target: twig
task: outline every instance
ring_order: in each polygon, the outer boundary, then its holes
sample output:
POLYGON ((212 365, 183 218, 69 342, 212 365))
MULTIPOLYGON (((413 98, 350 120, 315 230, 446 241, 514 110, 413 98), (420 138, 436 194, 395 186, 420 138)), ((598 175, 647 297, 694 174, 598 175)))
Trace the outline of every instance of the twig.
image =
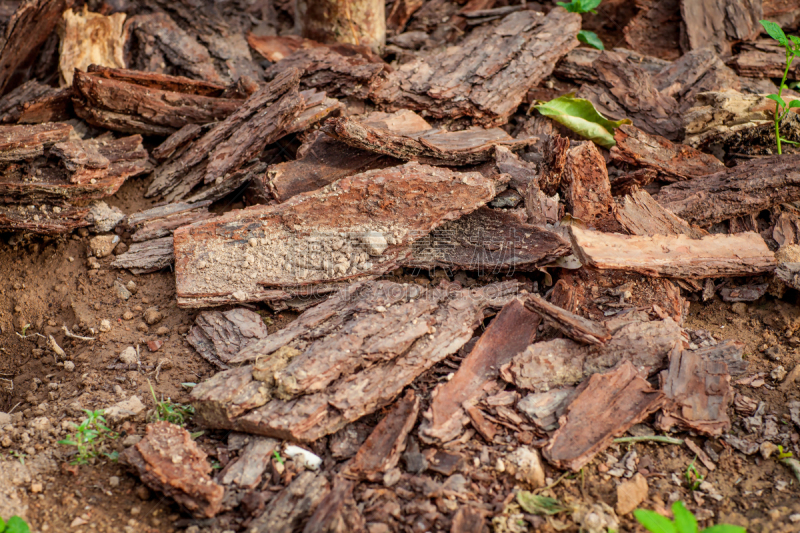
POLYGON ((21 402, 17 402, 8 412, 9 416, 20 404, 21 406, 21 402))
POLYGON ((552 483, 549 485, 545 487, 538 489, 534 490, 534 494, 538 494, 545 491, 553 488, 558 485, 561 481, 569 475, 572 473, 570 472, 565 472, 565 473, 552 483))
POLYGON ((88 341, 92 341, 96 339, 95 337, 85 337, 77 335, 71 332, 66 326, 67 325, 62 325, 62 329, 67 337, 80 340, 88 341))
POLYGON ((613 443, 625 443, 648 442, 659 442, 669 444, 684 445, 684 440, 665 436, 651 435, 644 435, 646 436, 623 437, 614 439, 613 443))

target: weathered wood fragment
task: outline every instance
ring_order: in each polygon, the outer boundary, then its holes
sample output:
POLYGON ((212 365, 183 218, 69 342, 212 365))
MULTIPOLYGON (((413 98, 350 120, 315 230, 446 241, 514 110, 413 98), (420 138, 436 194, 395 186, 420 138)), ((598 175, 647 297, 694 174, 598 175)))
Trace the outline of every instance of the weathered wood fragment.
MULTIPOLYGON (((578 82, 598 82, 599 78, 592 63, 601 55, 602 51, 592 48, 581 47, 572 50, 561 60, 554 71, 554 75, 578 82)), ((614 48, 614 52, 621 54, 632 60, 649 73, 654 76, 671 63, 651 55, 647 55, 631 50, 623 48, 614 48)))
POLYGON ((47 123, 49 124, 34 125, 4 126, 0 127, 0 161, 21 161, 27 159, 33 159, 44 154, 45 148, 49 147, 56 143, 68 140, 72 127, 63 123, 47 123))
POLYGON ((685 182, 673 183, 663 188, 654 198, 661 205, 689 223, 703 227, 732 218, 762 211, 776 205, 800 200, 800 155, 785 155, 751 160, 713 174, 685 182))
POLYGON ((236 460, 228 464, 218 477, 219 482, 224 485, 233 485, 237 488, 244 489, 255 489, 260 482, 262 475, 273 457, 273 452, 279 448, 280 443, 273 439, 256 436, 248 436, 249 440, 236 460))
POLYGON ((298 50, 326 46, 326 45, 310 39, 305 39, 296 35, 275 36, 257 35, 251 33, 247 35, 247 40, 250 47, 266 59, 272 63, 276 63, 291 55, 298 50))
POLYGON ((424 4, 424 0, 398 0, 393 3, 390 11, 387 16, 386 24, 388 33, 393 34, 398 34, 402 32, 412 15, 424 4))
MULTIPOLYGON (((727 64, 732 67, 740 76, 760 78, 782 78, 786 67, 785 48, 774 40, 763 39, 755 42, 744 44, 739 53, 730 59, 727 64)), ((789 79, 797 79, 800 75, 800 68, 794 63, 789 70, 789 79)))
POLYGON ((365 479, 375 482, 380 482, 384 474, 396 466, 406 446, 406 438, 416 422, 419 409, 419 399, 413 390, 409 389, 405 394, 377 425, 359 449, 352 461, 347 464, 343 471, 343 475, 356 480, 365 479))
POLYGON ((515 154, 506 146, 498 145, 495 148, 494 157, 498 171, 503 174, 509 174, 509 186, 516 190, 524 199, 527 196, 529 187, 531 184, 538 189, 538 178, 539 170, 536 164, 524 160, 515 154))
POLYGON ((605 161, 594 143, 590 142, 584 142, 570 148, 567 154, 563 173, 561 186, 564 191, 564 199, 573 217, 578 219, 590 227, 598 227, 604 229, 609 229, 608 225, 614 221, 612 213, 614 202, 611 192, 610 183, 605 161))
POLYGON ((180 305, 205 305, 212 297, 219 301, 252 301, 260 299, 259 292, 265 288, 278 288, 296 294, 324 292, 335 283, 379 275, 394 268, 412 253, 411 244, 445 222, 475 210, 494 196, 496 182, 475 173, 456 173, 444 169, 411 163, 392 169, 371 171, 341 180, 318 191, 299 195, 282 204, 227 213, 208 222, 178 229, 175 236, 177 290, 180 305))
POLYGON ((707 231, 689 224, 661 206, 646 191, 638 190, 618 200, 614 214, 617 220, 625 230, 632 235, 646 236, 665 235, 686 235, 695 239, 708 235, 707 231))
POLYGON ((420 438, 429 443, 446 443, 458 438, 470 419, 464 409, 478 401, 499 374, 500 367, 510 361, 512 357, 524 350, 535 337, 541 318, 538 314, 527 310, 520 300, 515 299, 504 307, 480 338, 470 353, 461 363, 458 370, 450 381, 436 387, 432 393, 430 408, 423 414, 424 418, 419 431, 420 438))
POLYGON ((759 22, 763 17, 762 2, 757 0, 740 1, 736 0, 715 0, 698 2, 691 0, 681 0, 681 12, 683 20, 682 46, 686 51, 700 48, 711 47, 721 55, 730 55, 731 41, 752 40, 756 39, 763 30, 759 22))
POLYGON ((769 287, 769 283, 754 283, 750 284, 730 287, 728 286, 724 287, 719 290, 720 297, 726 302, 752 302, 757 300, 766 294, 769 287))
POLYGON ((699 151, 689 146, 673 143, 663 137, 648 134, 631 125, 621 125, 615 133, 616 146, 611 148, 611 156, 613 160, 620 161, 636 166, 641 166, 657 170, 662 181, 670 182, 687 180, 715 173, 725 168, 723 163, 713 156, 699 151))
POLYGON ((569 406, 566 413, 559 419, 560 427, 553 436, 551 442, 542 450, 546 460, 556 467, 577 472, 612 442, 613 438, 622 434, 635 424, 643 420, 662 406, 664 402, 664 393, 654 389, 640 376, 632 363, 626 361, 615 369, 603 374, 595 374, 582 384, 576 397, 569 406))
POLYGON ((303 37, 325 43, 347 43, 367 46, 377 53, 383 52, 386 38, 386 26, 385 3, 381 0, 298 0, 296 5, 297 17, 303 37))
POLYGON ((480 510, 470 506, 460 506, 454 515, 450 533, 486 533, 487 530, 484 517, 480 510))
POLYGON ((205 454, 192 439, 188 431, 177 425, 163 421, 147 424, 145 438, 120 454, 120 462, 129 466, 136 471, 143 483, 152 489, 166 494, 196 516, 207 518, 214 517, 220 510, 225 488, 213 481, 208 474, 213 470, 205 454), (180 461, 175 460, 176 456, 181 457, 180 461))
POLYGON ((680 0, 635 0, 635 4, 639 11, 629 22, 623 30, 625 41, 631 49, 667 60, 677 60, 681 55, 680 43, 681 27, 680 0))
POLYGON ((681 113, 696 105, 697 95, 707 91, 716 91, 732 89, 739 90, 743 84, 734 71, 725 65, 717 54, 711 48, 702 48, 690 51, 654 75, 653 81, 656 87, 661 93, 675 98, 679 103, 681 113))
POLYGON ((558 420, 564 413, 569 404, 576 395, 576 388, 567 386, 569 387, 557 388, 539 393, 532 393, 526 396, 519 401, 516 406, 517 410, 525 413, 532 422, 539 428, 544 431, 552 431, 558 427, 558 420))
POLYGON ((304 470, 289 485, 267 504, 263 513, 251 522, 248 527, 255 530, 273 533, 292 533, 299 530, 302 525, 314 512, 317 507, 330 492, 329 484, 323 474, 304 470))
POLYGON ((580 28, 580 17, 556 7, 546 15, 528 10, 511 13, 496 23, 483 26, 473 31, 456 47, 410 61, 388 75, 386 82, 372 93, 371 98, 388 110, 406 109, 423 110, 436 118, 471 116, 477 124, 498 125, 506 122, 522 101, 528 90, 551 73, 557 61, 576 46, 575 36, 580 28))
POLYGON ((133 243, 126 252, 115 257, 111 264, 112 268, 127 269, 136 275, 147 273, 154 272, 170 266, 174 263, 173 240, 173 236, 170 236, 139 243, 133 243))
POLYGON ((265 338, 268 334, 267 328, 260 315, 242 307, 223 312, 215 311, 206 311, 199 314, 193 327, 186 339, 202 357, 219 368, 228 370, 230 358, 246 347, 259 339, 265 338))
POLYGON ((29 80, 8 93, 0 99, 0 124, 37 124, 51 122, 58 122, 68 119, 70 113, 72 88, 59 89, 43 84, 35 80, 29 80))
POLYGON ((303 533, 366 533, 366 523, 353 497, 354 483, 339 476, 333 478, 333 486, 330 492, 319 504, 311 517, 306 524, 303 533))
POLYGON ((645 374, 655 374, 667 364, 668 356, 675 345, 682 343, 681 328, 670 318, 662 321, 645 322, 634 321, 620 327, 604 345, 582 345, 567 339, 558 339, 532 344, 516 355, 510 363, 502 367, 501 372, 503 379, 519 388, 540 392, 545 392, 553 388, 575 385, 591 375, 609 370, 624 361, 628 361, 645 374))
POLYGON ((748 361, 743 359, 745 347, 744 343, 737 341, 727 340, 705 348, 701 348, 691 351, 705 361, 715 362, 719 361, 723 362, 727 365, 728 371, 731 375, 740 375, 746 373, 748 369, 748 361))
POLYGON ((63 87, 72 85, 74 69, 86 71, 91 64, 105 67, 122 68, 126 66, 123 58, 124 36, 123 27, 126 17, 125 12, 118 12, 108 16, 97 13, 89 12, 85 5, 83 12, 74 12, 71 8, 63 13, 63 24, 60 28, 60 39, 59 72, 63 87))
POLYGON ((22 231, 46 235, 51 235, 71 232, 75 229, 91 225, 87 218, 89 211, 88 207, 58 206, 41 205, 35 209, 30 209, 30 205, 0 205, 0 230, 9 231, 22 231))
POLYGON ((134 234, 130 237, 134 243, 164 237, 172 234, 176 228, 191 223, 212 218, 217 215, 208 212, 208 207, 211 203, 210 201, 194 203, 175 203, 163 205, 128 215, 122 223, 134 234))
POLYGON ((630 236, 602 233, 570 226, 573 249, 583 264, 602 269, 630 271, 653 277, 704 278, 746 276, 774 271, 776 263, 773 254, 759 234, 751 232, 732 235, 710 235, 695 239, 685 235, 663 236, 630 236))
POLYGON ((563 332, 567 336, 583 344, 602 344, 611 339, 611 333, 608 328, 601 324, 574 314, 548 302, 537 295, 532 295, 525 299, 525 305, 529 310, 541 314, 547 322, 563 332))
POLYGON ((727 414, 727 410, 733 402, 733 390, 730 383, 731 376, 728 372, 727 364, 723 361, 713 361, 705 359, 699 354, 676 347, 670 355, 670 368, 661 374, 662 388, 666 396, 667 400, 657 421, 658 428, 667 431, 676 426, 710 436, 720 436, 731 428, 731 421, 727 414))

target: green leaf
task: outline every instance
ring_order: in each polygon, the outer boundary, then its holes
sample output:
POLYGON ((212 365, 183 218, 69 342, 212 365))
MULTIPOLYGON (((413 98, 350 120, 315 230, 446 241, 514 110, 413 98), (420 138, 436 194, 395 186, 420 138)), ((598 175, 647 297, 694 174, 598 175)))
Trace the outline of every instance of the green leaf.
POLYGON ((79 444, 73 440, 67 439, 62 439, 64 440, 60 440, 56 443, 69 446, 76 446, 79 444))
POLYGON ((593 32, 586 30, 580 30, 577 35, 577 39, 581 42, 588 45, 600 50, 605 50, 604 45, 601 39, 593 32))
POLYGON ((601 4, 602 0, 582 0, 581 6, 584 11, 582 12, 593 12, 601 4))
POLYGON ((550 101, 538 104, 533 107, 543 115, 549 117, 582 136, 593 141, 599 145, 608 148, 615 146, 614 130, 622 124, 632 124, 628 118, 617 121, 611 121, 602 116, 594 107, 590 101, 574 97, 574 92, 550 101))
POLYGON ((674 522, 679 533, 698 533, 698 525, 694 516, 684 505, 682 501, 678 501, 673 504, 672 510, 675 519, 674 522))
POLYGON ((6 527, 6 522, 2 519, 4 518, 0 517, 0 533, 2 533, 4 532, 6 527))
POLYGON ((766 98, 774 101, 780 105, 780 106, 785 108, 786 104, 784 100, 779 96, 774 94, 771 94, 766 96, 766 98))
POLYGON ((17 516, 12 516, 8 521, 4 533, 30 533, 30 529, 27 523, 21 518, 17 516))
POLYGON ((793 100, 788 103, 788 108, 800 108, 800 100, 793 100))
POLYGON ((782 45, 788 47, 789 45, 788 40, 785 34, 779 25, 771 21, 761 20, 760 22, 768 34, 782 45))
POLYGON ((794 36, 795 35, 791 35, 787 37, 791 40, 794 45, 794 53, 797 54, 800 50, 800 37, 794 36))
POLYGON ((747 533, 746 528, 727 524, 719 524, 702 530, 702 533, 747 533))
POLYGON ((652 533, 679 533, 675 526, 670 520, 655 512, 643 509, 638 509, 633 511, 635 517, 639 523, 643 525, 646 529, 652 533))
POLYGON ((554 515, 567 510, 557 499, 536 495, 528 491, 519 491, 516 497, 517 501, 522 509, 528 513, 532 514, 549 515, 554 515))

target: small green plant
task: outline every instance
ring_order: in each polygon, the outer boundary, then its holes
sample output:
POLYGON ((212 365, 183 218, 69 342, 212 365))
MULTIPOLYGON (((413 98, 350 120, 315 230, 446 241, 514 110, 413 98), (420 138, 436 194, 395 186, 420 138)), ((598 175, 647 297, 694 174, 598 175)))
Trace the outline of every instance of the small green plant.
POLYGON ((280 454, 276 449, 273 453, 273 455, 276 461, 282 465, 284 464, 284 460, 280 454))
POLYGON ((187 419, 194 415, 195 411, 194 407, 190 405, 176 404, 172 402, 170 398, 163 399, 159 401, 152 385, 148 380, 149 385, 155 406, 153 417, 155 420, 164 421, 181 426, 185 425, 187 419))
POLYGON ((652 533, 746 533, 746 529, 738 526, 723 524, 711 526, 702 530, 699 530, 697 521, 694 515, 686 508, 682 502, 679 501, 674 503, 672 509, 675 521, 671 521, 667 518, 653 511, 642 509, 638 509, 634 511, 634 515, 637 521, 646 529, 652 533))
POLYGON ((695 463, 697 459, 696 455, 690 464, 689 464, 685 473, 685 477, 690 490, 694 491, 698 489, 704 480, 704 476, 702 476, 695 466, 695 463))
MULTIPOLYGON (((589 13, 596 14, 596 8, 601 4, 602 0, 572 0, 569 2, 557 2, 558 5, 565 8, 568 12, 579 13, 589 13)), ((576 38, 581 42, 600 50, 604 50, 604 46, 600 38, 593 32, 586 30, 580 30, 576 38)))
POLYGON ((519 491, 516 496, 517 502, 524 511, 531 514, 546 515, 552 515, 571 510, 556 499, 540 495, 536 495, 528 491, 519 491))
POLYGON ((6 523, 0 516, 0 533, 30 533, 30 528, 26 521, 18 516, 11 516, 6 523))
POLYGON ((103 410, 92 411, 83 409, 87 416, 76 429, 75 433, 68 438, 58 441, 59 444, 76 447, 76 454, 70 463, 74 465, 89 463, 94 458, 102 454, 114 460, 114 455, 101 450, 103 445, 107 439, 115 439, 119 436, 109 428, 105 419, 103 410))
POLYGON ((780 132, 780 124, 792 108, 800 107, 800 101, 796 100, 791 101, 788 105, 782 98, 782 91, 788 88, 786 81, 793 61, 797 55, 800 55, 800 37, 792 35, 787 36, 778 24, 764 20, 759 21, 770 36, 785 48, 785 55, 786 67, 779 88, 778 94, 771 94, 766 97, 776 102, 776 108, 773 115, 778 154, 782 154, 782 142, 786 142, 792 144, 800 144, 781 137, 780 132))
POLYGON ((24 467, 25 463, 25 457, 27 457, 27 454, 14 450, 13 450, 9 452, 9 455, 19 460, 19 461, 24 467))
POLYGON ((784 451, 783 447, 780 445, 778 445, 778 452, 777 459, 779 460, 793 457, 793 453, 790 451, 784 451))

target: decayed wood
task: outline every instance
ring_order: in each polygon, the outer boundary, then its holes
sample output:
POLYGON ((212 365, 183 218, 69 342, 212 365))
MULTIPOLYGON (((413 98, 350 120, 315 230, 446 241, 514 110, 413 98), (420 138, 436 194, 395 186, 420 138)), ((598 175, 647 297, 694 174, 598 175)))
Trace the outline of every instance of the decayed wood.
POLYGON ((635 0, 635 4, 639 11, 630 21, 623 30, 625 41, 632 49, 667 60, 674 60, 680 58, 681 52, 679 45, 681 30, 680 0, 635 0))
POLYGON ((746 276, 774 271, 776 264, 774 255, 759 234, 751 232, 728 235, 714 234, 695 239, 685 235, 663 236, 630 236, 602 233, 570 226, 574 252, 582 263, 596 268, 636 272, 653 277, 704 278, 746 276))
MULTIPOLYGON (((393 324, 403 330, 416 329, 422 322, 430 333, 417 331, 402 353, 387 354, 390 359, 380 360, 358 372, 343 376, 317 393, 302 395, 290 400, 270 399, 264 382, 253 379, 253 365, 248 365, 220 373, 195 388, 192 393, 197 419, 204 426, 218 428, 237 428, 242 431, 305 442, 312 442, 325 435, 334 433, 349 423, 389 404, 419 375, 460 348, 470 339, 486 308, 504 306, 517 288, 517 283, 507 282, 483 287, 477 290, 429 289, 423 293, 419 288, 406 286, 386 287, 386 294, 399 301, 412 294, 436 305, 436 309, 423 321, 393 324)), ((320 337, 317 343, 325 343, 325 337, 346 317, 344 306, 360 310, 357 319, 379 332, 383 324, 376 316, 376 307, 370 303, 362 307, 351 291, 364 287, 360 284, 353 284, 340 294, 307 311, 291 326, 249 347, 239 358, 248 358, 271 353, 305 333, 320 337)), ((394 346, 403 341, 386 331, 394 346)), ((330 355, 341 359, 338 349, 330 355)))
POLYGON ((409 389, 397 403, 375 427, 372 432, 359 449, 352 461, 347 464, 343 471, 344 476, 354 479, 367 479, 374 482, 378 482, 382 480, 384 474, 396 466, 406 446, 406 438, 416 422, 419 409, 419 399, 413 391, 409 389))
POLYGON ((664 94, 671 96, 678 100, 681 113, 696 105, 696 99, 697 95, 707 91, 718 91, 728 89, 739 90, 743 84, 734 71, 725 65, 717 54, 709 48, 702 48, 690 51, 654 75, 653 80, 657 89, 664 94))
POLYGON ((458 370, 450 381, 436 387, 432 394, 430 408, 423 414, 424 418, 419 431, 420 438, 427 442, 447 443, 459 437, 465 425, 471 420, 464 409, 475 403, 499 374, 500 367, 510 361, 512 357, 524 350, 535 337, 541 318, 538 314, 527 310, 519 299, 515 299, 505 306, 482 335, 469 354, 461 363, 458 370))
POLYGON ((74 0, 24 0, 19 6, 6 27, 4 36, 0 44, 0 95, 4 94, 16 70, 34 59, 34 55, 50 36, 61 19, 61 15, 65 10, 73 5, 74 0))
POLYGON ((423 110, 436 118, 470 116, 477 123, 488 125, 502 124, 518 107, 528 90, 551 73, 557 61, 577 45, 575 36, 580 28, 580 16, 556 7, 546 15, 528 10, 511 13, 495 24, 488 24, 473 31, 456 47, 413 60, 400 66, 396 71, 388 75, 385 83, 371 94, 371 98, 389 110, 406 109, 423 110))
POLYGON ((615 119, 629 118, 640 128, 648 133, 663 136, 671 140, 677 139, 681 133, 682 125, 678 102, 672 97, 659 92, 655 86, 652 77, 644 70, 623 55, 616 52, 605 51, 594 61, 593 65, 599 77, 599 83, 583 85, 577 95, 590 100, 602 115, 615 119))
MULTIPOLYGON (((786 67, 785 48, 776 41, 763 39, 752 43, 744 44, 739 53, 727 62, 740 76, 762 78, 782 78, 786 67)), ((794 63, 789 71, 789 79, 797 79, 800 75, 800 68, 794 63)))
POLYGON ((533 344, 513 357, 512 361, 500 369, 503 379, 519 388, 540 392, 559 387, 577 384, 591 375, 609 370, 625 360, 649 374, 654 374, 666 366, 670 352, 674 346, 682 342, 681 328, 670 318, 662 321, 646 322, 635 321, 619 327, 604 345, 582 345, 568 339, 557 339, 533 344))
POLYGON ((440 168, 409 163, 392 169, 371 171, 341 180, 318 191, 299 195, 282 204, 231 212, 205 223, 181 228, 175 231, 176 277, 179 304, 183 306, 206 305, 212 298, 217 302, 258 301, 264 289, 277 288, 296 294, 323 292, 336 283, 379 275, 394 268, 412 253, 411 244, 445 222, 475 210, 494 196, 496 182, 475 173, 456 173, 440 168))
POLYGON ((498 145, 495 148, 494 157, 498 171, 503 174, 509 174, 509 186, 516 190, 524 199, 527 195, 529 186, 532 185, 538 189, 538 178, 539 170, 536 164, 521 159, 506 146, 498 145))
POLYGON ((208 474, 213 470, 205 454, 192 439, 189 432, 177 425, 163 421, 147 424, 145 438, 120 454, 120 462, 129 466, 135 470, 144 484, 171 497, 196 516, 207 518, 214 517, 220 510, 225 489, 213 481, 208 474), (176 456, 182 459, 178 461, 174 460, 176 456))
POLYGON ((562 387, 549 390, 545 392, 529 394, 520 400, 516 406, 517 410, 525 413, 534 424, 540 429, 544 431, 552 431, 558 428, 558 420, 563 414, 569 404, 574 398, 576 394, 576 387, 562 387))
POLYGON ((731 45, 730 41, 755 40, 763 30, 759 22, 763 17, 762 2, 757 0, 712 0, 699 2, 691 0, 681 0, 681 12, 683 20, 682 46, 686 51, 700 48, 711 47, 718 53, 722 55, 729 55, 731 45))
POLYGON ((0 229, 7 231, 22 231, 48 235, 67 233, 81 227, 85 227, 91 224, 86 218, 89 212, 88 207, 58 206, 41 205, 35 209, 30 209, 28 205, 0 205, 0 229))
POLYGON ((246 347, 259 339, 265 338, 268 334, 267 328, 260 315, 243 308, 236 308, 225 312, 213 311, 207 311, 200 313, 196 319, 195 325, 186 337, 187 342, 192 345, 202 357, 219 368, 228 370, 230 358, 238 353, 246 347))
POLYGON ((62 121, 68 119, 70 113, 72 88, 59 89, 45 85, 35 80, 30 80, 11 91, 0 99, 0 124, 36 124, 62 121))
POLYGON ((319 504, 311 517, 306 524, 303 533, 364 533, 366 529, 366 523, 353 497, 354 483, 337 475, 333 480, 333 486, 330 492, 319 504))
POLYGON ((245 489, 254 489, 260 483, 262 475, 269 464, 270 460, 274 457, 273 453, 279 448, 279 442, 273 439, 255 436, 248 436, 249 441, 245 446, 237 460, 228 464, 218 477, 220 483, 224 485, 234 485, 238 488, 245 489))
POLYGON ((673 143, 663 137, 648 134, 631 125, 621 125, 615 132, 616 146, 611 148, 611 156, 613 160, 620 161, 636 166, 641 166, 657 170, 661 180, 669 182, 687 180, 715 173, 725 168, 723 163, 713 156, 699 151, 689 146, 673 143))
POLYGON ((137 243, 133 243, 126 252, 115 257, 111 264, 112 268, 127 269, 136 275, 158 271, 171 265, 174 263, 173 240, 172 236, 137 243))
POLYGON ((497 272, 532 271, 570 253, 569 244, 556 233, 539 226, 523 222, 524 213, 503 209, 491 209, 484 206, 472 213, 444 224, 427 235, 422 237, 413 244, 411 257, 400 261, 405 266, 430 269, 438 267, 460 270, 488 271, 497 272))
POLYGON ((800 200, 800 155, 784 155, 746 161, 732 168, 686 182, 678 182, 663 188, 654 198, 661 205, 688 222, 703 227, 732 218, 762 211, 776 205, 800 200))
MULTIPOLYGON (((554 71, 554 75, 578 82, 596 82, 600 80, 594 68, 593 63, 603 51, 592 48, 579 47, 569 52, 559 63, 554 71)), ((671 63, 659 58, 623 48, 614 48, 614 52, 621 54, 630 59, 652 75, 656 75, 671 63)))
POLYGON ((707 360, 695 352, 683 351, 679 346, 670 355, 670 368, 661 374, 662 387, 667 399, 657 422, 658 428, 667 431, 676 426, 710 436, 720 436, 731 428, 731 421, 727 414, 727 410, 733 402, 733 390, 730 383, 731 377, 725 362, 707 360))
POLYGON ((570 146, 570 139, 558 135, 548 136, 544 143, 542 151, 542 159, 540 172, 538 178, 538 183, 539 187, 545 195, 552 196, 558 193, 562 183, 563 174, 565 170, 567 157, 570 146))
POLYGON ((610 183, 605 161, 594 143, 590 142, 584 142, 568 149, 561 185, 565 193, 564 198, 573 217, 592 227, 607 229, 609 222, 613 221, 612 212, 614 202, 611 192, 610 183))
POLYGON ((612 336, 608 328, 601 324, 574 314, 548 302, 537 295, 532 295, 525 299, 526 308, 543 316, 547 322, 560 330, 566 335, 578 342, 585 344, 602 344, 609 340, 612 336))
POLYGON ((134 234, 130 237, 134 243, 164 237, 172 234, 176 228, 191 223, 212 218, 217 215, 208 212, 209 201, 194 203, 173 203, 160 206, 128 215, 122 223, 134 234))
POLYGON ((632 363, 626 361, 615 369, 603 374, 595 374, 582 384, 577 395, 559 421, 560 427, 553 436, 551 441, 543 450, 544 457, 555 467, 577 472, 593 459, 595 455, 610 445, 614 437, 622 434, 635 424, 643 420, 663 405, 665 396, 661 391, 655 390, 640 376, 632 363))
POLYGON ((330 492, 329 484, 323 474, 304 470, 289 485, 267 504, 263 513, 247 526, 253 530, 273 533, 292 533, 299 530, 302 525, 314 512, 317 507, 330 492))
POLYGON ((91 12, 84 6, 83 12, 74 12, 69 8, 63 15, 64 24, 60 27, 60 38, 59 71, 63 87, 72 85, 74 69, 85 71, 92 64, 100 66, 116 68, 126 68, 123 56, 124 38, 123 26, 127 15, 122 12, 115 13, 109 16, 91 12))
POLYGON ((56 143, 68 140, 72 127, 64 122, 38 125, 24 126, 0 126, 0 161, 21 161, 27 159, 33 159, 44 154, 45 148, 49 147, 56 143))
POLYGON ((325 43, 348 43, 367 46, 377 53, 382 52, 386 38, 386 26, 385 3, 381 0, 299 0, 295 8, 298 11, 296 15, 303 37, 325 43))
POLYGON ((613 178, 611 182, 611 191, 614 196, 618 196, 630 194, 640 188, 643 188, 654 181, 658 177, 658 173, 654 169, 642 168, 613 178))
POLYGON ((617 205, 614 214, 620 225, 632 235, 646 236, 665 235, 686 235, 692 238, 698 239, 709 234, 705 230, 689 224, 661 206, 646 191, 638 190, 617 201, 617 205))

